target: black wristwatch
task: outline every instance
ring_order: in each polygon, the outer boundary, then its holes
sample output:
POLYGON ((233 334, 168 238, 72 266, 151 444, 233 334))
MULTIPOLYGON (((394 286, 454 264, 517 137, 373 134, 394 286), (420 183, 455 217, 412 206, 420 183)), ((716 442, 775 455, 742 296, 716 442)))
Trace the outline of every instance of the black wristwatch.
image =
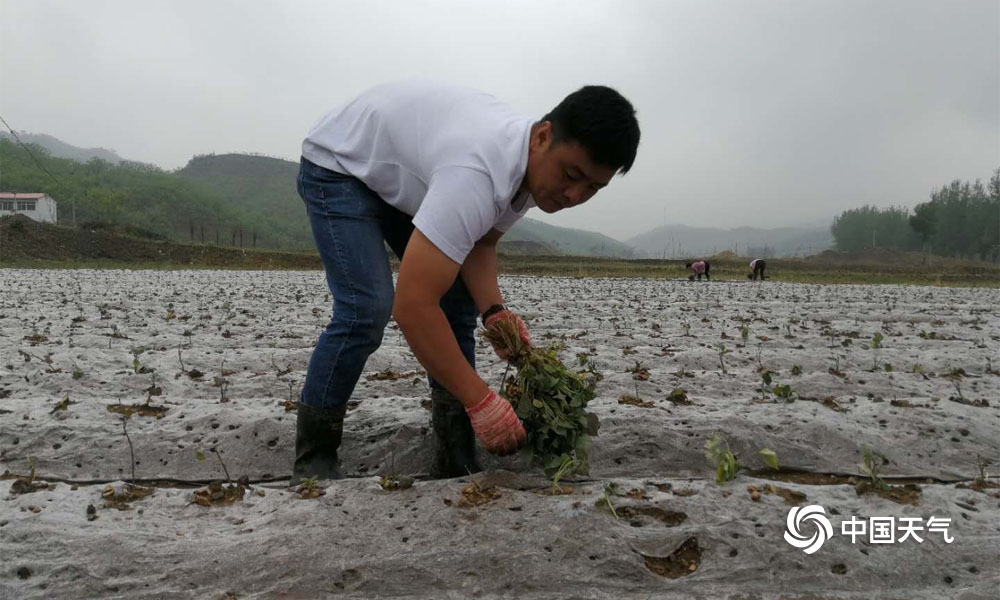
POLYGON ((502 311, 507 310, 503 304, 495 304, 490 307, 485 311, 481 314, 481 319, 485 326, 486 320, 491 316, 502 311))

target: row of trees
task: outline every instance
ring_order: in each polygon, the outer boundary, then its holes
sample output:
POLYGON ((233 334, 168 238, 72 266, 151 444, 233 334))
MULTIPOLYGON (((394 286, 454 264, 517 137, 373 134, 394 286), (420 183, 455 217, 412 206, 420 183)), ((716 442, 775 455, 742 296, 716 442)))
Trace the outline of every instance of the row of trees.
POLYGON ((911 211, 904 207, 879 208, 874 206, 866 206, 846 211, 835 219, 831 228, 837 249, 847 251, 873 247, 889 247, 911 250, 926 250, 941 255, 996 261, 1000 261, 1000 168, 997 168, 987 185, 978 180, 973 183, 954 181, 947 186, 932 191, 930 201, 919 204, 911 211))

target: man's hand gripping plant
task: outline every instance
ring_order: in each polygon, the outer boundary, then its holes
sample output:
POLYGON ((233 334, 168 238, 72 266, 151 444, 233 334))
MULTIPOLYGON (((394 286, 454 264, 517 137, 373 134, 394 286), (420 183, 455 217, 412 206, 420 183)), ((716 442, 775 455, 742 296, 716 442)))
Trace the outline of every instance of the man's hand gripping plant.
POLYGON ((488 319, 483 335, 502 356, 506 355, 517 370, 516 375, 506 378, 504 392, 524 425, 527 435, 526 451, 542 464, 547 476, 574 474, 589 474, 589 449, 592 436, 597 436, 599 423, 596 416, 586 412, 587 403, 595 397, 596 378, 579 374, 569 369, 558 359, 556 346, 543 349, 532 347, 520 318, 488 319))

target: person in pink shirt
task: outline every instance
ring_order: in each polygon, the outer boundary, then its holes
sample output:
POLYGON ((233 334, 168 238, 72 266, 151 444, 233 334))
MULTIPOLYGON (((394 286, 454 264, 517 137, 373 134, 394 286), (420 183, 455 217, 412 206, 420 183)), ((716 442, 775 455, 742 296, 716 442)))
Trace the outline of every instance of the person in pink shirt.
POLYGON ((685 267, 691 270, 693 274, 689 275, 689 280, 693 281, 696 277, 700 281, 703 274, 707 280, 710 280, 710 265, 708 261, 700 260, 693 262, 689 262, 685 264, 685 267))

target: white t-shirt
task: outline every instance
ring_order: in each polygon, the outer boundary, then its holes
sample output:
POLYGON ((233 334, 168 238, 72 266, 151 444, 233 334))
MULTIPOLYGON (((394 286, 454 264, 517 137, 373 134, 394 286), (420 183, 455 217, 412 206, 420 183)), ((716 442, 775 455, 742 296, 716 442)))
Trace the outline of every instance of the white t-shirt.
POLYGON ((759 259, 753 259, 749 264, 749 265, 751 269, 755 268, 756 265, 759 259))
POLYGON ((512 110, 509 106, 484 93, 458 86, 418 80, 377 85, 347 104, 323 116, 311 130, 302 144, 302 156, 319 166, 358 178, 390 205, 411 216, 415 227, 452 260, 462 263, 475 244, 493 228, 506 232, 534 203, 529 194, 513 199, 526 171, 530 130, 534 120, 512 110))

